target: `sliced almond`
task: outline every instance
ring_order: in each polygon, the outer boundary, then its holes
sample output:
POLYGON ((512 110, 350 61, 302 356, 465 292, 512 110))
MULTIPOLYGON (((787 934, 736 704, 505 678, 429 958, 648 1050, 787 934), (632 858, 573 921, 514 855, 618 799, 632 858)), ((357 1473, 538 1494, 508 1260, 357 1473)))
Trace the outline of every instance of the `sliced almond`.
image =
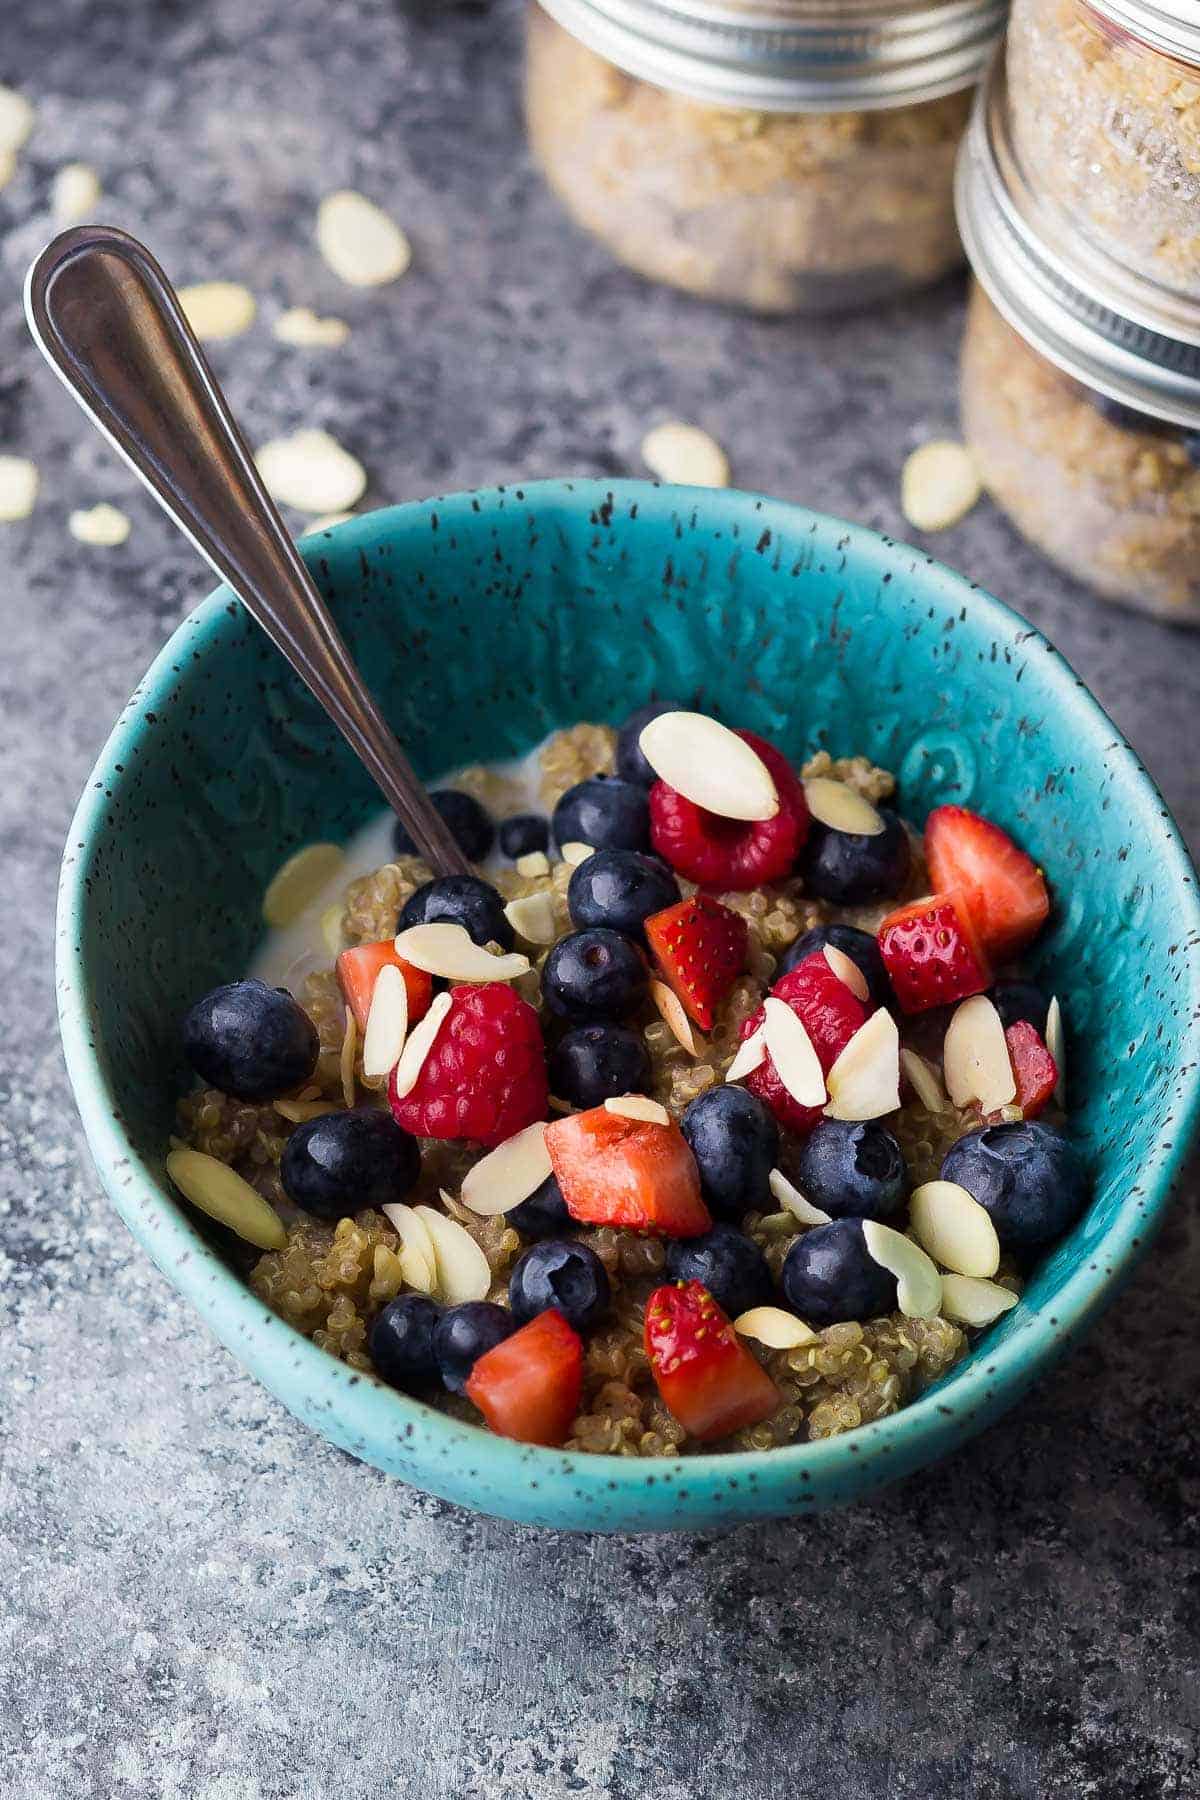
POLYGON ((517 858, 515 865, 517 873, 526 878, 534 878, 547 875, 550 871, 549 859, 544 851, 533 851, 517 858))
POLYGON ((344 904, 338 900, 323 911, 320 920, 320 931, 323 944, 330 955, 335 957, 339 955, 344 945, 344 904))
POLYGON ((464 1205, 482 1217, 507 1213, 530 1197, 552 1173, 552 1165, 545 1141, 545 1124, 537 1121, 488 1153, 467 1172, 462 1184, 461 1197, 464 1205))
POLYGON ((604 1109, 611 1114, 642 1122, 650 1123, 665 1127, 671 1123, 670 1115, 665 1107, 646 1096, 635 1094, 605 1098, 604 1109))
POLYGON ((402 971, 389 963, 380 969, 375 981, 363 1042, 362 1058, 364 1076, 372 1080, 388 1076, 400 1059, 408 1031, 408 990, 402 971))
POLYGON ((797 1316, 781 1308, 765 1305, 748 1310, 734 1320, 734 1329, 740 1335, 761 1343, 768 1348, 784 1350, 796 1348, 817 1341, 817 1334, 797 1316))
POLYGON ((209 1155, 193 1149, 178 1149, 168 1153, 165 1166, 169 1178, 189 1202, 248 1242, 263 1250, 279 1250, 286 1246, 287 1234, 283 1223, 264 1197, 228 1165, 209 1155))
POLYGON ((771 1194, 796 1221, 807 1226, 813 1226, 831 1223, 831 1215, 814 1205, 796 1188, 781 1170, 776 1168, 771 1170, 767 1180, 771 1194))
POLYGON ((253 294, 241 284, 225 281, 215 280, 183 287, 178 290, 178 297, 186 317, 197 337, 204 341, 218 341, 230 339, 244 333, 255 320, 257 308, 253 294))
POLYGON ((560 853, 562 861, 570 866, 577 866, 595 854, 593 846, 579 841, 570 841, 560 846, 560 853))
POLYGON ((933 1116, 948 1114, 952 1109, 940 1077, 933 1065, 917 1052, 908 1048, 900 1050, 900 1065, 902 1073, 908 1080, 918 1101, 933 1116))
POLYGON ((827 1116, 845 1121, 880 1119, 899 1108, 899 1035, 895 1021, 887 1009, 880 1008, 867 1019, 845 1046, 835 1061, 827 1077, 830 1100, 825 1109, 827 1116))
POLYGON ((1017 1304, 1018 1296, 1008 1289, 991 1281, 950 1273, 942 1277, 941 1311, 944 1317, 954 1322, 978 1328, 990 1324, 1017 1304))
POLYGON ((663 481, 688 485, 718 488, 729 486, 730 470, 726 454, 716 440, 699 427, 679 421, 669 421, 652 429, 644 438, 641 447, 642 459, 651 472, 663 481))
POLYGON ((0 86, 0 151, 18 152, 28 139, 35 121, 34 109, 25 96, 7 86, 0 86))
POLYGON ((1066 1107, 1065 1031, 1059 999, 1055 996, 1050 999, 1046 1022, 1046 1047, 1054 1061, 1057 1072, 1057 1081, 1054 1092, 1054 1099, 1061 1108, 1066 1107))
POLYGON ((907 1317, 930 1317, 937 1313, 941 1302, 941 1277, 931 1258, 913 1241, 899 1232, 875 1220, 865 1220, 863 1224, 864 1241, 871 1257, 897 1279, 899 1310, 907 1317))
POLYGON ((344 1101, 347 1108, 352 1110, 357 1100, 355 1066, 358 1036, 357 1022, 351 1009, 347 1007, 345 1011, 345 1027, 339 1062, 339 1071, 344 1101))
POLYGON ((559 934, 552 895, 544 889, 509 902, 504 909, 505 915, 516 934, 527 942, 539 947, 553 944, 559 934))
POLYGON ((779 800, 774 781, 764 763, 750 745, 717 720, 696 712, 674 711, 659 715, 644 727, 638 740, 642 752, 657 775, 688 800, 717 816, 746 821, 764 821, 778 815, 779 800))
POLYGON ((828 777, 817 776, 804 780, 804 790, 810 813, 820 823, 831 829, 858 836, 880 835, 885 829, 885 820, 868 800, 845 782, 828 777))
POLYGON ((311 309, 300 307, 285 310, 275 321, 272 328, 276 340, 301 348, 327 348, 341 346, 349 338, 350 328, 346 322, 336 317, 318 317, 311 309))
POLYGON ((656 979, 651 979, 649 986, 651 998, 660 1015, 681 1047, 694 1057, 697 1053, 697 1043, 693 1026, 677 994, 668 984, 656 979))
POLYGON ((1016 1085, 1002 1022, 993 1002, 985 995, 975 995, 957 1006, 946 1031, 943 1048, 943 1066, 946 1085, 951 1099, 957 1107, 964 1108, 976 1101, 984 1113, 998 1110, 1015 1100, 1016 1085))
POLYGON ((362 465, 325 430, 306 429, 269 441, 258 450, 255 459, 262 480, 274 499, 309 514, 317 515, 351 509, 366 491, 367 477, 362 465))
POLYGON ((765 1028, 761 1026, 743 1041, 727 1069, 725 1079, 727 1083, 741 1080, 761 1066, 766 1059, 767 1051, 765 1028))
POLYGON ((408 238, 386 212, 355 190, 339 190, 322 199, 317 211, 316 235, 319 252, 332 271, 351 286, 368 287, 387 284, 404 274, 410 266, 412 254, 408 238))
POLYGON ((920 531, 936 531, 948 528, 966 515, 980 498, 982 487, 979 471, 969 450, 959 442, 941 439, 929 441, 912 452, 904 463, 901 484, 901 507, 907 521, 920 531))
POLYGON ((823 948, 823 954, 831 970, 861 1002, 867 1002, 870 997, 869 986, 862 971, 852 958, 832 944, 826 944, 823 948))
POLYGON ((343 510, 331 512, 310 520, 302 527, 298 535, 302 536, 327 531, 338 525, 347 522, 355 516, 352 512, 343 510))
POLYGON ((452 1007, 452 996, 446 992, 435 997, 429 1010, 410 1032, 392 1078, 396 1098, 404 1099, 416 1085, 424 1063, 432 1048, 442 1024, 452 1007))
POLYGON ((126 514, 108 503, 100 503, 89 509, 82 509, 71 512, 68 518, 68 530, 76 540, 95 547, 109 548, 120 546, 130 536, 131 522, 126 514))
POLYGON ((295 1124, 303 1123, 339 1110, 334 1102, 319 1100, 276 1100, 273 1104, 273 1109, 289 1122, 295 1124))
POLYGON ((55 173, 51 188, 51 208, 55 222, 61 227, 77 224, 89 217, 98 205, 101 195, 101 185, 95 170, 89 165, 79 162, 65 164, 55 173))
POLYGON ((33 511, 39 488, 39 475, 36 465, 28 459, 11 455, 0 454, 0 523, 16 522, 27 518, 33 511))
POLYGON ((987 1211, 965 1188, 951 1181, 935 1180, 916 1188, 910 1199, 910 1224, 919 1243, 937 1263, 956 1274, 979 1278, 993 1277, 999 1267, 1000 1245, 993 1222, 987 1211))
POLYGON ((344 863, 344 853, 339 846, 328 843, 309 844, 287 860, 272 879, 263 897, 262 910, 264 921, 274 928, 286 927, 298 919, 331 881, 337 877, 344 863))
POLYGON ((463 926, 447 921, 432 921, 412 926, 398 935, 395 942, 396 953, 411 965, 441 978, 473 982, 511 981, 529 972, 531 966, 528 958, 520 953, 497 954, 475 943, 463 926))
POLYGON ((407 1285, 422 1293, 437 1294, 437 1261, 433 1238, 423 1220, 413 1208, 404 1203, 385 1203, 381 1209, 396 1230, 401 1240, 400 1254, 402 1275, 407 1285))
POLYGON ((483 1250, 461 1223, 427 1206, 417 1206, 413 1210, 426 1227, 435 1249, 438 1291, 448 1304, 455 1305, 486 1298, 492 1282, 491 1269, 483 1250))
POLYGON ((764 1002, 764 1029, 766 1045, 783 1086, 798 1105, 815 1108, 824 1105, 827 1096, 824 1076, 817 1053, 802 1021, 789 1005, 773 996, 768 996, 764 1002))

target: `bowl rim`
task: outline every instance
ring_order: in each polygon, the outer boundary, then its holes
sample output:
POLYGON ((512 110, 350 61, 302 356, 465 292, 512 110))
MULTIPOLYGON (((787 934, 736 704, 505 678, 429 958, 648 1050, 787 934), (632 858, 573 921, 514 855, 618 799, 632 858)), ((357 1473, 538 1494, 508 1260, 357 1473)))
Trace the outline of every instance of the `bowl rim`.
MULTIPOLYGON (((59 1022, 68 1074, 91 1154, 107 1193, 132 1233, 220 1340, 269 1387, 284 1331, 305 1391, 307 1416, 339 1419, 339 1437, 402 1444, 416 1419, 432 1454, 447 1458, 456 1442, 478 1451, 485 1443, 494 1492, 539 1472, 570 1477, 578 1492, 619 1509, 621 1493, 642 1490, 651 1471, 664 1487, 684 1476, 693 1494, 698 1486, 726 1485, 733 1472, 759 1497, 786 1486, 797 1509, 842 1475, 851 1486, 869 1458, 895 1452, 896 1475, 931 1462, 965 1435, 961 1427, 978 1413, 1000 1414, 1043 1371, 1128 1275, 1157 1232, 1200 1119, 1200 1061, 1175 1073, 1183 1079, 1172 1102, 1169 1140, 1160 1131, 1141 1175, 1145 1209, 1122 1210, 1054 1294, 1054 1322, 1035 1311, 1020 1335, 1000 1342, 994 1351, 889 1415, 834 1438, 761 1450, 648 1459, 520 1445, 409 1397, 333 1358, 268 1309, 211 1247, 125 1133, 90 1032, 85 925, 89 863, 121 775, 113 765, 133 763, 131 748, 147 731, 145 714, 178 677, 181 643, 203 653, 229 624, 231 592, 224 585, 208 595, 174 630, 118 717, 97 759, 72 819, 60 873, 56 925, 56 982, 59 1022)), ((719 499, 783 512, 789 524, 830 528, 868 566, 907 551, 922 562, 921 578, 1005 639, 1045 652, 1064 687, 1064 701, 1103 729, 1106 754, 1158 844, 1182 928, 1200 934, 1200 884, 1176 823, 1139 757, 1061 653, 1021 615, 958 573, 904 542, 789 501, 726 488, 719 499)), ((712 505, 715 491, 646 481, 578 477, 496 485, 375 509, 304 539, 306 560, 317 562, 332 537, 353 551, 432 506, 471 513, 508 495, 528 506, 559 504, 587 511, 594 499, 636 502, 640 507, 712 505)), ((1200 1013, 1200 964, 1187 960, 1192 1015, 1200 1013)), ((421 1487, 422 1474, 399 1476, 421 1487)))

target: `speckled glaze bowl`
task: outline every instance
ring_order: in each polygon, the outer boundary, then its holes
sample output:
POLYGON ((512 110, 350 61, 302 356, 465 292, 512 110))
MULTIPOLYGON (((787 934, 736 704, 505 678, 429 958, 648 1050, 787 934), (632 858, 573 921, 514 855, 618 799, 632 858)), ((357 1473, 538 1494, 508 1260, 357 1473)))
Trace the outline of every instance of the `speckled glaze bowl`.
POLYGON ((917 821, 943 799, 975 804, 1012 830, 1046 867, 1058 905, 1037 961, 1067 1016, 1074 1130, 1094 1175, 1095 1199, 1084 1219, 1043 1263, 1021 1302, 946 1380, 899 1414, 834 1440, 763 1453, 647 1462, 526 1448, 457 1422, 341 1365, 268 1312, 235 1274, 227 1245, 178 1203, 162 1172, 175 1099, 187 1081, 175 1023, 196 994, 245 970, 259 934, 261 892, 283 857, 305 841, 347 837, 378 804, 369 783, 318 710, 226 589, 210 597, 176 632, 120 717, 79 806, 63 863, 57 970, 67 1062, 92 1152, 110 1197, 134 1234, 221 1341, 297 1415, 337 1445, 420 1488, 513 1519, 567 1528, 680 1530, 815 1510, 861 1497, 953 1450, 1011 1405, 1100 1312, 1155 1233, 1197 1115, 1200 1069, 1188 1036, 1200 1011, 1200 919, 1194 873, 1158 794, 1130 749, 1058 654, 1014 613, 916 551, 802 508, 738 493, 574 481, 465 494, 373 513, 309 540, 304 551, 367 675, 423 773, 524 751, 551 729, 582 719, 618 720, 655 690, 769 735, 797 759, 817 750, 865 753, 899 773, 905 813, 917 821))

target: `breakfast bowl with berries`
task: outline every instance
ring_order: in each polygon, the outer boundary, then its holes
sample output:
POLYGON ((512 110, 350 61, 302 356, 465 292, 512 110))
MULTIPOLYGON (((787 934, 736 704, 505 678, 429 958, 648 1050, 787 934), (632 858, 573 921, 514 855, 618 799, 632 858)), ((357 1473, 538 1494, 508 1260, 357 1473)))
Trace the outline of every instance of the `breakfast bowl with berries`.
POLYGON ((119 722, 71 832, 60 910, 60 991, 67 1058, 94 1156, 119 1211, 220 1339, 295 1411, 338 1445, 420 1487, 508 1517, 579 1529, 679 1529, 810 1510, 859 1497, 951 1450, 1013 1403, 1114 1296, 1159 1223, 1198 1108, 1187 1032, 1200 1007, 1196 878, 1137 759, 1054 651, 1007 609, 907 548, 795 507, 735 493, 576 482, 459 496, 371 515, 309 541, 309 562, 472 870, 435 877, 273 651, 219 592, 180 629, 119 722))

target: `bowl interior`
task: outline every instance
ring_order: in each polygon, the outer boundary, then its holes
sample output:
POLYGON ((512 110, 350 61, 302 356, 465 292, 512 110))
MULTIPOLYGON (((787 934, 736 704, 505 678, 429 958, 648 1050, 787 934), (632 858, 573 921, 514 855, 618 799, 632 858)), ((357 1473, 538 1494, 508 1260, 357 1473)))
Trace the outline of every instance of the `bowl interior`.
MULTIPOLYGON (((617 720, 651 693, 676 698, 773 738, 797 760, 817 749, 864 753, 898 773, 903 811, 918 823, 941 800, 974 804, 1011 830, 1045 865, 1057 906, 1034 966, 1065 1009, 1073 1130, 1095 1174, 1095 1199, 1083 1222, 1044 1260, 1025 1298, 930 1399, 845 1441, 761 1457, 757 1510, 786 1510, 798 1495, 841 1499, 945 1448, 929 1408, 949 1409, 959 1432, 1006 1403, 1098 1304, 1144 1244, 1195 1111, 1196 1078, 1182 1047, 1197 1006, 1197 911, 1192 872, 1157 795, 1126 745, 1051 647, 1010 612, 916 552, 798 508, 737 494, 575 481, 468 495, 380 512, 309 541, 305 553, 363 669, 422 773, 523 752, 552 728, 582 719, 617 720)), ((379 804, 370 782, 283 661, 225 592, 181 626, 122 716, 81 805, 67 850, 61 913, 60 990, 68 1061, 98 1164, 127 1218, 181 1285, 180 1247, 209 1256, 161 1175, 175 1098, 189 1079, 177 1053, 176 1020, 196 994, 245 970, 259 936, 261 892, 284 856, 307 840, 347 837, 379 804)), ((331 1380, 349 1373, 298 1340, 289 1349, 288 1400, 343 1442, 331 1380)), ((236 1350, 264 1326, 263 1308, 214 1265, 217 1300, 201 1308, 236 1350)), ((381 1450, 373 1430, 353 1447, 440 1490, 533 1517, 552 1503, 511 1504, 381 1450)), ((432 1442, 450 1423, 365 1382, 386 1445, 419 1415, 432 1442)), ((629 1495, 645 1470, 621 1464, 612 1522, 646 1522, 629 1495)), ((450 1436, 480 1462, 480 1435, 456 1426, 450 1436)), ((701 1523, 698 1503, 668 1523, 701 1523)))

